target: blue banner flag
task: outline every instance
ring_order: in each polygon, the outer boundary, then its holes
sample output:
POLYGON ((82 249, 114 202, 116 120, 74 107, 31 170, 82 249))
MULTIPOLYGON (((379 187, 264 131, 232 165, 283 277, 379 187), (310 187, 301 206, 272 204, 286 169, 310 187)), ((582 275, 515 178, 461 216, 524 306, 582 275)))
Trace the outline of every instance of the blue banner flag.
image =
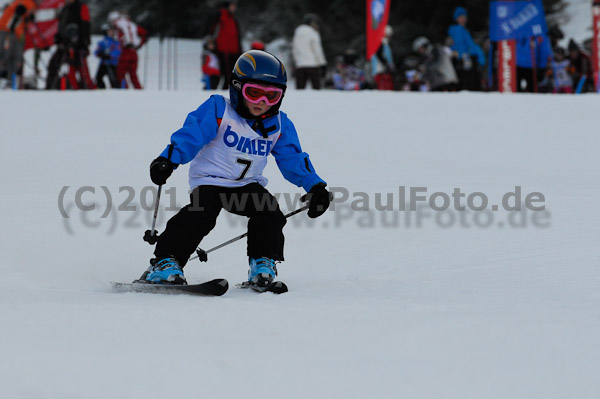
POLYGON ((495 41, 508 40, 541 35, 547 33, 547 25, 542 0, 533 0, 529 1, 495 1, 490 3, 490 40, 495 41))

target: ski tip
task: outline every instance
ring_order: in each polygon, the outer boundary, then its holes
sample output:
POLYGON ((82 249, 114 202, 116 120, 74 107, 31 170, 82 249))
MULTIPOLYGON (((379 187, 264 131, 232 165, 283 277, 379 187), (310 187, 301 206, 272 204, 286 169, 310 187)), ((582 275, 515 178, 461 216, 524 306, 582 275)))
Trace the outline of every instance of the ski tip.
POLYGON ((286 284, 281 281, 275 281, 267 286, 266 289, 267 292, 271 292, 275 294, 280 294, 288 292, 288 288, 286 284))
POLYGON ((251 289, 257 292, 261 293, 266 292, 270 292, 274 294, 280 294, 288 292, 288 288, 286 284, 281 281, 277 281, 273 282, 265 287, 260 287, 246 281, 235 285, 237 287, 243 289, 251 289))
POLYGON ((211 283, 216 287, 215 294, 216 296, 220 296, 224 294, 228 291, 229 287, 229 282, 225 279, 216 279, 209 282, 211 283))

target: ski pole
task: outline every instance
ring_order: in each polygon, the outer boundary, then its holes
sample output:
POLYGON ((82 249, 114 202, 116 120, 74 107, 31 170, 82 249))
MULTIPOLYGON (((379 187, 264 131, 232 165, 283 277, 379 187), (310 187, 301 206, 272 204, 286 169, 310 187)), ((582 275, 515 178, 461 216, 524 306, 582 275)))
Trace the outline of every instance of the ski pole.
MULTIPOLYGON (((143 239, 151 245, 157 244, 158 236, 157 232, 155 229, 159 207, 161 193, 163 184, 159 185, 156 199, 155 204, 152 225, 150 230, 146 230, 143 239)), ((166 171, 169 167, 169 161, 163 161, 158 166, 161 171, 166 171)), ((173 149, 172 143, 168 148, 168 160, 170 161, 172 155, 173 149)))
MULTIPOLYGON (((208 260, 207 255, 209 253, 226 246, 243 238, 247 236, 248 232, 243 234, 229 240, 221 244, 206 251, 198 247, 196 251, 197 255, 190 258, 192 260, 198 258, 201 262, 205 262, 208 260)), ((286 219, 303 211, 308 209, 309 205, 308 204, 300 208, 285 215, 284 216, 286 219)))
POLYGON ((158 237, 157 231, 155 229, 157 218, 159 207, 161 193, 162 189, 162 185, 159 185, 156 199, 155 204, 152 225, 150 230, 146 230, 143 239, 145 241, 152 245, 156 244, 158 237))

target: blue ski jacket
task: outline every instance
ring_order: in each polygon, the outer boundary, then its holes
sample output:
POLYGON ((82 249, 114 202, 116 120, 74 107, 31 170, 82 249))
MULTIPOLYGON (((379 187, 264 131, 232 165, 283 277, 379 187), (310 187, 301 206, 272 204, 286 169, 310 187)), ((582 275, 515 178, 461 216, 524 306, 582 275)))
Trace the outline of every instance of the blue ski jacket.
MULTIPOLYGON (((217 136, 220 122, 224 115, 226 106, 225 98, 220 95, 213 95, 197 109, 189 113, 182 127, 171 135, 172 154, 169 160, 175 164, 185 164, 192 161, 201 149, 217 136)), ((262 120, 264 127, 268 129, 275 125, 274 131, 281 129, 279 138, 271 151, 284 178, 298 187, 302 187, 308 192, 315 185, 319 183, 326 183, 316 173, 307 153, 303 152, 298 137, 296 130, 292 122, 285 113, 280 111, 280 118, 276 115, 262 120), (281 126, 277 126, 280 120, 281 126)), ((169 146, 160 155, 169 158, 169 146)), ((250 127, 255 123, 255 119, 246 119, 250 127)))
POLYGON ((468 30, 461 25, 457 24, 450 26, 448 33, 452 38, 454 43, 451 47, 451 49, 457 52, 461 59, 465 53, 469 56, 476 56, 479 64, 482 66, 486 64, 486 58, 483 51, 473 40, 468 30))
MULTIPOLYGON (((552 59, 553 53, 551 46, 547 37, 543 36, 536 36, 535 47, 533 51, 537 69, 544 69, 547 67, 549 59, 552 59)), ((533 68, 532 58, 531 38, 526 37, 526 38, 517 39, 516 60, 517 67, 528 68, 533 68)))
POLYGON ((106 64, 115 66, 118 64, 118 60, 122 51, 120 43, 116 40, 108 36, 104 36, 102 40, 98 42, 97 47, 94 53, 97 57, 101 58, 101 64, 106 64), (110 58, 106 58, 107 55, 110 58))

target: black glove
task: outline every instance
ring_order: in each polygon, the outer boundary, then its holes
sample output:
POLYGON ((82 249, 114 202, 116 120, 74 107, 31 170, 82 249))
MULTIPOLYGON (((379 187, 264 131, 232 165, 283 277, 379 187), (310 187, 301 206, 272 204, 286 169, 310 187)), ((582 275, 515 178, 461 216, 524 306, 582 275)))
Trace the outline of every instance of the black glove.
POLYGON ((332 198, 332 194, 325 188, 327 186, 323 183, 319 183, 313 186, 309 192, 300 199, 303 201, 309 201, 308 216, 311 218, 315 218, 322 215, 328 208, 330 204, 332 198))
POLYGON ((174 169, 174 165, 171 161, 166 158, 161 156, 157 158, 151 163, 150 168, 150 174, 152 182, 158 185, 163 185, 172 173, 174 169))

